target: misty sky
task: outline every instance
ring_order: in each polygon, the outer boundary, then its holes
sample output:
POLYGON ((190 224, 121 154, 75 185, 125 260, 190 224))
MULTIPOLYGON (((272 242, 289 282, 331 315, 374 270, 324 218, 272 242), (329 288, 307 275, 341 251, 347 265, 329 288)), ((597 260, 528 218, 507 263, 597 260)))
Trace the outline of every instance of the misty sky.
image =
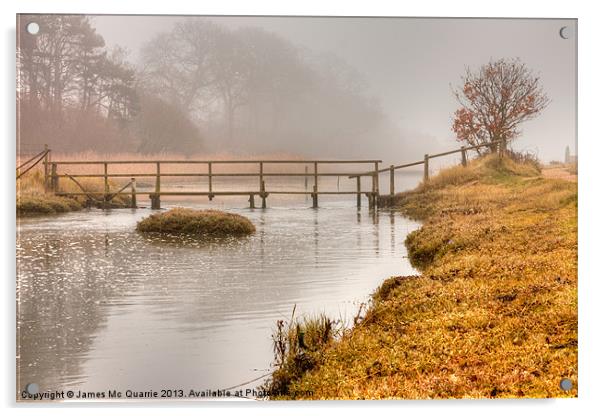
MULTIPOLYGON (((210 17, 216 22, 231 28, 246 26, 257 26, 278 34, 300 47, 317 53, 326 52, 335 53, 359 71, 367 81, 370 94, 379 99, 385 112, 400 130, 400 148, 392 149, 386 160, 396 153, 395 160, 406 161, 405 153, 420 154, 457 147, 451 127, 452 116, 457 104, 451 93, 450 84, 458 85, 466 67, 476 68, 492 59, 518 57, 530 68, 540 75, 543 87, 551 100, 550 106, 536 119, 523 125, 523 135, 513 145, 514 149, 535 151, 542 160, 562 160, 567 144, 574 153, 576 138, 576 20, 385 18, 313 18, 291 17, 210 17), (571 36, 567 41, 559 36, 559 28, 568 25, 571 36)), ((93 23, 109 47, 118 44, 130 50, 132 60, 136 63, 139 48, 159 32, 171 30, 173 23, 186 17, 166 16, 95 16, 93 23)))

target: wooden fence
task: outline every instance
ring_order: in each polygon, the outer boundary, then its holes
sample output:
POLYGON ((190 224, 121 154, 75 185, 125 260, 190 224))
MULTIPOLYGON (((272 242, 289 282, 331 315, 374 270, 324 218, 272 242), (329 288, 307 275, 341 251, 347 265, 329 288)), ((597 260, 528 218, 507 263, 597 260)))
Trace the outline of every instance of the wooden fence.
POLYGON ((423 182, 429 183, 429 163, 431 159, 461 153, 461 165, 467 165, 469 151, 489 146, 501 156, 506 152, 506 140, 497 140, 490 142, 456 149, 435 154, 425 154, 423 160, 379 169, 382 160, 154 160, 51 161, 49 148, 45 145, 45 149, 17 167, 17 180, 42 160, 44 168, 44 184, 48 190, 62 196, 85 196, 90 199, 100 196, 100 201, 105 207, 117 196, 129 190, 131 206, 136 208, 138 196, 147 194, 151 201, 151 209, 160 209, 162 196, 206 196, 211 200, 217 196, 249 195, 249 206, 255 209, 255 197, 261 198, 261 208, 267 207, 266 199, 270 194, 309 195, 312 199, 312 207, 318 208, 318 195, 336 195, 347 194, 356 195, 357 206, 361 207, 362 194, 367 197, 369 207, 374 209, 378 204, 380 195, 379 180, 380 173, 389 172, 389 196, 395 195, 395 170, 421 165, 424 167, 423 182), (163 177, 207 177, 207 190, 168 191, 162 190, 162 181, 163 177), (257 177, 257 188, 239 191, 219 191, 214 189, 214 180, 218 177, 257 177), (267 190, 265 177, 305 177, 305 190, 267 190), (318 177, 345 176, 356 181, 355 191, 325 190, 319 188, 318 177), (154 172, 122 173, 111 173, 109 167, 113 165, 154 165, 154 172), (290 164, 305 165, 304 173, 276 172, 265 172, 264 167, 275 164, 290 164), (363 172, 326 171, 320 170, 321 166, 339 167, 351 164, 364 164, 374 168, 363 172), (240 164, 254 165, 258 168, 256 172, 215 172, 213 167, 227 165, 242 165, 240 164), (206 172, 166 172, 161 168, 170 165, 206 165, 206 172), (65 166, 101 166, 104 172, 98 174, 61 172, 60 168, 65 166), (104 186, 102 192, 86 190, 77 178, 102 178, 104 186), (150 177, 155 179, 154 189, 149 191, 138 191, 136 185, 136 178, 150 177), (60 190, 59 182, 62 177, 76 184, 81 192, 66 192, 60 190), (110 178, 130 178, 129 182, 116 191, 110 189, 110 178), (361 177, 371 177, 372 181, 370 189, 362 190, 361 177), (308 190, 308 180, 313 178, 313 188, 308 190), (312 172, 308 171, 308 166, 314 167, 312 172))
POLYGON ((399 165, 390 165, 390 167, 381 169, 376 169, 371 172, 366 172, 359 175, 357 174, 348 176, 350 179, 357 178, 359 187, 360 176, 373 176, 377 184, 379 175, 380 173, 389 172, 389 180, 390 184, 389 188, 389 196, 393 196, 395 193, 395 171, 397 170, 414 166, 423 165, 423 182, 428 183, 430 175, 429 170, 429 161, 435 158, 461 153, 461 162, 462 166, 467 166, 468 156, 467 151, 474 150, 484 147, 494 147, 491 151, 496 151, 501 156, 506 152, 506 142, 504 139, 467 147, 463 146, 457 149, 435 154, 425 154, 423 160, 399 165))
POLYGON ((39 163, 43 160, 45 179, 48 175, 48 172, 47 172, 50 154, 50 150, 46 144, 42 151, 34 155, 25 161, 20 164, 16 169, 16 179, 18 180, 24 175, 35 167, 39 163))

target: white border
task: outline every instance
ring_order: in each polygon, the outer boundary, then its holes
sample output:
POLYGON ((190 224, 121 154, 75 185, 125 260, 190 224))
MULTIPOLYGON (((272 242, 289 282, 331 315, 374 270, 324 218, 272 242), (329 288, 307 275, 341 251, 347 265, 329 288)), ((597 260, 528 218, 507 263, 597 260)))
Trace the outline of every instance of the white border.
MULTIPOLYGON (((601 15, 595 11, 595 2, 507 0, 500 2, 461 0, 417 1, 411 3, 357 0, 326 1, 322 0, 303 0, 295 3, 275 0, 228 0, 196 2, 181 0, 101 0, 82 2, 63 0, 20 0, 18 4, 8 1, 1 2, 2 46, 2 99, 1 124, 3 128, 2 181, 5 197, 1 203, 5 231, 2 238, 3 296, 4 312, 2 322, 3 330, 1 347, 3 368, 0 389, 3 405, 10 413, 38 413, 105 414, 107 410, 119 406, 85 407, 64 406, 60 407, 14 406, 15 361, 14 288, 15 266, 14 160, 15 148, 15 60, 15 13, 186 14, 388 16, 502 17, 579 18, 579 192, 579 398, 572 400, 523 400, 404 402, 397 403, 369 402, 324 403, 226 404, 206 403, 178 406, 178 411, 187 414, 224 411, 253 414, 280 414, 284 411, 304 416, 307 412, 324 414, 342 406, 345 413, 364 415, 368 411, 429 415, 445 413, 506 415, 510 412, 533 412, 549 414, 588 414, 596 407, 602 374, 599 357, 601 301, 595 297, 600 293, 601 270, 594 260, 599 253, 601 229, 596 207, 601 203, 599 160, 602 155, 600 127, 601 97, 600 65, 601 15)), ((164 414, 169 406, 161 405, 150 408, 143 403, 127 407, 129 412, 149 415, 164 414)))

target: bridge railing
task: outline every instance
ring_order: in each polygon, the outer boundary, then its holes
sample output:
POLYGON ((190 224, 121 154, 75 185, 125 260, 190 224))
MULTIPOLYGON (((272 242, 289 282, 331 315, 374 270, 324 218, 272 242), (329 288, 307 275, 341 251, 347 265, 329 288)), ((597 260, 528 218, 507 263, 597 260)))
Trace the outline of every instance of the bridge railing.
POLYGON ((238 195, 249 195, 250 208, 255 208, 255 196, 261 197, 261 207, 266 208, 266 198, 271 194, 308 195, 312 196, 312 207, 318 207, 318 195, 353 194, 357 196, 357 206, 361 206, 361 194, 367 195, 370 208, 375 206, 379 192, 378 175, 373 175, 373 171, 379 171, 380 160, 150 160, 110 160, 78 161, 60 160, 50 162, 50 173, 47 174, 51 189, 56 195, 71 196, 83 195, 92 198, 102 195, 102 201, 108 202, 120 193, 130 188, 131 194, 132 206, 136 205, 137 195, 149 195, 152 209, 160 209, 160 196, 194 195, 207 196, 211 201, 215 196, 238 195), (194 191, 162 191, 162 177, 207 177, 207 189, 194 191), (214 180, 218 177, 257 177, 257 188, 240 191, 218 191, 214 189, 214 180), (265 177, 305 177, 305 191, 293 190, 267 190, 265 177), (318 177, 356 177, 356 191, 333 191, 320 189, 318 177), (154 165, 154 172, 144 171, 129 173, 113 173, 109 168, 113 165, 154 165), (265 172, 266 166, 275 164, 305 165, 304 173, 278 172, 265 172), (373 170, 363 173, 343 171, 324 171, 324 165, 339 167, 352 164, 372 166, 373 170), (87 191, 77 178, 103 178, 104 188, 103 192, 87 191), (255 172, 216 172, 215 167, 240 164, 253 165, 257 168, 255 172), (101 166, 104 173, 67 173, 59 168, 68 166, 101 166), (164 166, 185 165, 206 165, 204 172, 165 172, 164 166), (153 190, 140 192, 136 188, 136 178, 155 177, 155 185, 153 190), (59 181, 63 177, 77 184, 81 192, 70 192, 60 191, 59 181), (117 192, 110 192, 110 178, 129 178, 130 182, 117 192), (371 190, 361 190, 361 179, 364 175, 372 177, 371 190), (308 181, 313 178, 313 188, 308 190, 308 181), (311 172, 307 166, 312 166, 311 172))
POLYGON ((390 172, 390 185, 389 193, 392 197, 395 193, 395 170, 421 165, 424 165, 423 182, 426 183, 429 181, 429 163, 430 159, 461 153, 461 164, 466 167, 468 159, 468 151, 478 149, 484 147, 495 147, 496 150, 501 156, 506 149, 506 140, 501 139, 485 143, 471 146, 463 146, 457 149, 452 150, 435 154, 425 154, 423 160, 397 165, 390 165, 388 168, 376 169, 370 172, 365 172, 361 174, 348 175, 350 179, 354 178, 358 178, 358 182, 361 176, 367 176, 372 175, 378 184, 378 178, 380 173, 386 172, 390 172))

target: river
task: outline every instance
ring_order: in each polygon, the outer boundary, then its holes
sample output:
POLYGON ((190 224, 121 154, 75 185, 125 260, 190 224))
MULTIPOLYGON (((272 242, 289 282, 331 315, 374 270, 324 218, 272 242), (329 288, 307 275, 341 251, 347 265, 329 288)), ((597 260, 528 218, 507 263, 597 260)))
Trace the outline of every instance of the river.
MULTIPOLYGON (((210 203, 203 199, 165 200, 163 206, 215 207, 247 216, 256 225, 257 231, 253 236, 241 239, 202 242, 186 239, 147 237, 135 232, 135 223, 152 212, 148 209, 89 210, 47 217, 23 219, 18 224, 17 253, 18 338, 17 379, 19 392, 29 383, 38 383, 41 391, 58 390, 90 391, 183 389, 186 393, 190 390, 226 389, 271 372, 272 352, 271 336, 276 320, 289 318, 295 304, 297 316, 323 313, 348 323, 381 282, 389 276, 415 274, 408 261, 404 242, 406 235, 420 225, 392 211, 370 212, 365 206, 358 211, 353 196, 321 198, 319 210, 309 208, 310 203, 303 197, 268 197, 269 208, 250 210, 243 199, 219 198, 210 203)), ((265 379, 261 379, 243 387, 258 387, 265 379)))

